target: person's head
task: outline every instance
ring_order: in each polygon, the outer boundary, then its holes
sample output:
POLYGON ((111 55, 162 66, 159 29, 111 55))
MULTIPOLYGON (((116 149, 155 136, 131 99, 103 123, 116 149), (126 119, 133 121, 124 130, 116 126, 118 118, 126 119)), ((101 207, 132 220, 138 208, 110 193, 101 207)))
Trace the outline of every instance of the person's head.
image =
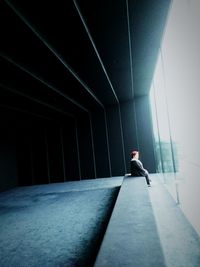
POLYGON ((131 158, 135 158, 138 159, 139 157, 139 151, 134 150, 134 151, 131 152, 131 158))

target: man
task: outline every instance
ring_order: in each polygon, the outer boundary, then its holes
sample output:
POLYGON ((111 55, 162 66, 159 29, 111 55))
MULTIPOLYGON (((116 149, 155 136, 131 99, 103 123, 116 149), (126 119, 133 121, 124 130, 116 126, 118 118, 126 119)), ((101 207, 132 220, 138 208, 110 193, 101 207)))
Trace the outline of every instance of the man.
POLYGON ((150 183, 151 180, 149 178, 149 174, 147 170, 145 169, 144 168, 142 163, 139 159, 139 151, 132 151, 131 154, 131 176, 144 176, 146 179, 147 185, 150 187, 151 186, 150 183))

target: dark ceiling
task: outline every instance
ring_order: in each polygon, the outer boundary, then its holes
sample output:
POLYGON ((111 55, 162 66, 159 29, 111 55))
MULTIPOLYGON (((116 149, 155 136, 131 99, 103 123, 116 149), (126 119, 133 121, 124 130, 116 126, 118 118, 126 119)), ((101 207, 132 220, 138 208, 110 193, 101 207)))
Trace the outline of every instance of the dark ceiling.
POLYGON ((75 116, 82 111, 89 111, 99 107, 104 108, 108 106, 130 100, 137 96, 146 95, 149 90, 157 56, 170 2, 169 0, 74 0, 41 1, 37 0, 0 0, 0 106, 1 110, 10 110, 45 117, 56 117, 62 115, 75 116))

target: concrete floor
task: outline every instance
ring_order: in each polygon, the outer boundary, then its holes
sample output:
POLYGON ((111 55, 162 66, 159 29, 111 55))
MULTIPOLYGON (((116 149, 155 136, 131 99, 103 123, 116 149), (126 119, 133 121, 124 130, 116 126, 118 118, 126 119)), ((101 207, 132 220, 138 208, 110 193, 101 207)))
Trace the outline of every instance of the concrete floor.
POLYGON ((150 174, 152 182, 151 187, 147 187, 144 177, 131 177, 125 178, 122 185, 111 217, 98 255, 95 263, 95 267, 113 267, 117 266, 130 267, 181 267, 200 267, 200 237, 191 225, 175 200, 169 192, 164 184, 162 175, 158 174, 150 174))
POLYGON ((41 267, 59 267, 63 266, 68 267, 87 267, 92 266, 104 233, 118 193, 119 187, 122 183, 123 177, 116 177, 104 179, 86 180, 78 182, 58 183, 51 184, 20 187, 4 192, 0 194, 0 267, 41 267))
MULTIPOLYGON (((163 183, 163 178, 161 174, 156 174, 151 176, 152 186, 149 191, 149 194, 152 205, 153 210, 162 247, 167 267, 200 267, 200 238, 183 213, 175 200, 171 195, 166 188, 163 183)), ((167 179, 166 173, 165 178, 167 179)))
MULTIPOLYGON (((162 175, 156 174, 151 174, 152 187, 147 187, 143 179, 139 183, 137 188, 131 189, 131 182, 127 185, 123 192, 120 190, 113 212, 117 211, 115 218, 120 227, 123 234, 120 235, 120 239, 116 240, 122 251, 130 252, 129 257, 122 259, 117 266, 138 267, 144 267, 144 265, 134 265, 131 257, 131 253, 135 245, 142 253, 138 256, 143 259, 145 257, 144 248, 148 252, 147 263, 145 266, 156 267, 154 266, 179 267, 200 267, 200 238, 184 215, 180 208, 163 183, 163 179, 162 175), (139 234, 141 229, 143 241, 142 248, 139 248, 140 244, 131 239, 131 244, 129 241, 130 235, 139 234), (151 265, 150 260, 157 254, 159 254, 162 265, 151 265), (150 223, 143 220, 143 216, 150 218, 150 223), (117 210, 117 206, 123 199, 123 205, 117 210), (130 213, 125 212, 134 212, 129 217, 130 213), (157 248, 160 250, 154 253, 157 248), (133 193, 135 189, 135 198, 133 193), (130 210, 127 209, 129 205, 130 210), (143 204, 140 200, 144 201, 143 204), (136 216, 138 216, 136 221, 136 216), (129 228, 134 226, 134 228, 129 228)), ((46 185, 41 185, 29 187, 22 187, 19 189, 15 189, 0 194, 0 200, 9 201, 11 193, 15 193, 15 198, 19 199, 27 193, 30 197, 41 193, 45 194, 58 193, 74 192, 74 194, 83 191, 89 191, 95 189, 111 188, 122 184, 123 176, 120 177, 106 178, 76 182, 62 183, 46 185)), ((114 237, 118 237, 114 230, 118 228, 111 228, 114 237)), ((110 252, 113 248, 112 245, 108 247, 108 253, 110 258, 110 252)), ((115 250, 116 257, 120 255, 115 250)), ((153 259, 156 263, 156 258, 153 259)), ((112 243, 113 240, 108 241, 112 243)))

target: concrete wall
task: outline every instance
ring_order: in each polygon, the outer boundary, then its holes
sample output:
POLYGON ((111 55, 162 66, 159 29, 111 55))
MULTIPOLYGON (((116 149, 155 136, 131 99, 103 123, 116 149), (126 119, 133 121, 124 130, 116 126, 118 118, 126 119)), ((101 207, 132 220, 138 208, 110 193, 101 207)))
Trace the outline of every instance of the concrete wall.
POLYGON ((13 129, 9 129, 1 128, 0 131, 0 191, 3 191, 17 186, 18 182, 17 166, 16 157, 16 150, 15 133, 13 129))
POLYGON ((142 161, 145 167, 146 168, 152 173, 156 172, 156 167, 154 154, 153 135, 151 119, 150 105, 149 98, 148 96, 142 96, 144 97, 139 97, 135 99, 136 112, 137 128, 138 141, 139 145, 140 155, 142 161))
MULTIPOLYGON (((102 108, 93 110, 91 114, 84 112, 76 119, 68 117, 59 122, 53 120, 49 121, 38 119, 24 119, 20 118, 16 123, 12 122, 16 130, 10 135, 4 134, 1 139, 1 166, 10 166, 7 172, 5 168, 1 168, 1 184, 2 190, 19 185, 28 185, 49 183, 85 179, 90 179, 123 175, 130 171, 130 152, 134 149, 139 149, 145 166, 151 171, 155 172, 154 163, 150 116, 148 102, 146 97, 141 97, 134 102, 126 102, 119 105, 110 106, 105 109, 102 108), (4 141, 5 135, 7 139, 4 141)), ((8 126, 4 131, 9 132, 8 126)))

